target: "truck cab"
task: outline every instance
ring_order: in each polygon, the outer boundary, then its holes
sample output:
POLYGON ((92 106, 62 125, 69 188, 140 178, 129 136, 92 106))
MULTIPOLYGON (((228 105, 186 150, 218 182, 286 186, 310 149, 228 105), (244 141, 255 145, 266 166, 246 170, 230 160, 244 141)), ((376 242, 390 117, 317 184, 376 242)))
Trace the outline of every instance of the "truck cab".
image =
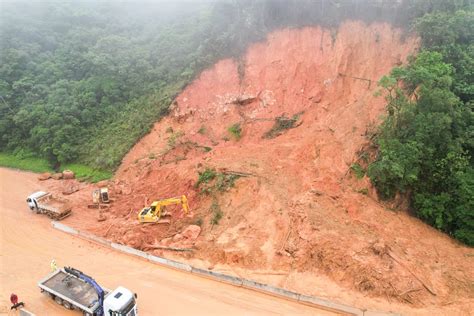
POLYGON ((27 197, 26 201, 31 211, 35 210, 38 212, 39 212, 38 208, 37 199, 38 199, 46 195, 47 193, 43 191, 39 191, 32 194, 27 197))
POLYGON ((133 316, 138 315, 137 310, 135 299, 137 295, 125 288, 120 286, 105 297, 103 307, 104 311, 104 315, 117 316, 133 316))

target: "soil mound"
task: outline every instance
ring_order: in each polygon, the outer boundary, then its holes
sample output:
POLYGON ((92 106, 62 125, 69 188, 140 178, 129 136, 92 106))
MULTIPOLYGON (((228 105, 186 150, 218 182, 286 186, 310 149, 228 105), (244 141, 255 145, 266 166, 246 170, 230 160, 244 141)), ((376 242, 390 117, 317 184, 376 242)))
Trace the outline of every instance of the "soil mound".
POLYGON ((417 46, 417 39, 402 38, 401 32, 387 24, 366 25, 358 22, 347 22, 336 31, 321 28, 285 29, 269 34, 267 41, 251 46, 241 60, 223 60, 204 72, 176 98, 169 116, 154 125, 153 130, 138 143, 124 159, 115 179, 115 200, 105 222, 88 228, 99 235, 143 249, 148 245, 168 245, 182 241, 184 228, 193 225, 193 251, 180 254, 156 249, 155 254, 167 256, 180 255, 210 267, 230 267, 242 275, 304 293, 333 296, 335 284, 343 288, 337 296, 347 303, 368 306, 366 295, 384 299, 369 304, 385 309, 389 301, 428 307, 449 306, 454 302, 473 298, 472 251, 402 212, 389 212, 378 200, 367 178, 357 179, 351 171, 352 163, 366 159, 361 154, 384 113, 384 98, 374 96, 378 80, 395 66, 404 63, 417 46), (188 218, 178 207, 167 209, 173 216, 170 225, 141 225, 136 222, 136 211, 153 200, 183 195, 187 195, 192 213, 188 218), (256 274, 250 271, 264 270, 273 272, 256 274))

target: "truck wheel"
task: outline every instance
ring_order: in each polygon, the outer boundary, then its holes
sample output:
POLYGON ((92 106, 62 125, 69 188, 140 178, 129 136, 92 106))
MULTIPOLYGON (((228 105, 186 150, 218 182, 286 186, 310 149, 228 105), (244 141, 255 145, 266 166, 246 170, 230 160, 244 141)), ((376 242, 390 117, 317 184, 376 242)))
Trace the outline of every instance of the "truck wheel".
POLYGON ((54 299, 57 304, 62 305, 63 301, 60 297, 56 296, 54 299))
POLYGON ((63 306, 67 309, 72 310, 73 308, 72 304, 67 301, 63 301, 63 306))

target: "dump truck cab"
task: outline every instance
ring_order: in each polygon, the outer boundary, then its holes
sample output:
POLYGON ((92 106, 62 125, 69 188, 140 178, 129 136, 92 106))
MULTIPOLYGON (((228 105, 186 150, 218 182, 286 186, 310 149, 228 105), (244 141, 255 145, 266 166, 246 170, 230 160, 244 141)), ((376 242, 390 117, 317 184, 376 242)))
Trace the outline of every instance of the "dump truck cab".
POLYGON ((39 191, 32 194, 27 197, 26 201, 31 211, 36 210, 37 213, 38 211, 39 213, 37 200, 46 195, 47 195, 47 193, 43 191, 39 191))

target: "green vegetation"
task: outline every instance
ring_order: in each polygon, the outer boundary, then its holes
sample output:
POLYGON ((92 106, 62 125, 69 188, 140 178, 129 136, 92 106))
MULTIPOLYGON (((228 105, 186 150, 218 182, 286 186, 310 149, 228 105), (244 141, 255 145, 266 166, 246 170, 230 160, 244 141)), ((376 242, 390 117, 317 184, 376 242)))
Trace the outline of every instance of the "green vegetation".
POLYGON ((366 172, 359 163, 355 163, 351 165, 351 168, 355 175, 356 175, 357 179, 362 179, 364 176, 366 172))
POLYGON ((361 188, 363 189, 359 189, 357 192, 364 195, 368 195, 369 191, 368 193, 368 188, 361 188))
POLYGON ((368 174, 382 198, 392 198, 398 191, 406 194, 416 215, 431 225, 447 233, 469 245, 474 246, 474 116, 473 112, 474 76, 474 13, 470 7, 469 10, 434 12, 417 19, 415 25, 422 39, 422 50, 416 57, 412 57, 407 66, 394 68, 389 76, 382 78, 379 83, 386 95, 388 115, 381 127, 376 140, 378 147, 378 159, 369 165, 368 174))
POLYGON ((295 124, 298 120, 301 114, 300 112, 299 114, 295 114, 292 118, 288 118, 285 116, 276 117, 275 122, 271 129, 264 134, 262 138, 270 139, 274 138, 282 134, 284 131, 295 127, 295 124))
POLYGON ((85 165, 77 164, 73 163, 69 163, 61 166, 63 170, 70 170, 74 172, 77 179, 94 183, 104 180, 110 179, 114 175, 109 171, 97 170, 85 165))
MULTIPOLYGON (((0 153, 0 166, 23 170, 27 170, 39 173, 48 172, 54 173, 55 171, 46 159, 36 157, 32 154, 19 153, 15 155, 10 153, 0 153)), ((95 183, 102 180, 110 179, 113 174, 109 171, 105 171, 97 170, 85 165, 71 163, 62 165, 61 166, 61 170, 70 170, 74 172, 77 179, 95 183)))
POLYGON ((228 128, 228 131, 236 141, 240 140, 241 136, 242 129, 240 123, 236 123, 232 125, 228 128))
POLYGON ((214 194, 217 192, 224 192, 235 186, 235 181, 241 177, 241 176, 233 174, 217 172, 215 169, 207 168, 202 172, 198 172, 199 175, 198 180, 195 185, 195 188, 200 188, 200 192, 204 194, 214 194))
POLYGON ((216 200, 214 200, 211 205, 210 211, 212 212, 211 224, 214 225, 218 225, 219 223, 219 222, 223 216, 223 213, 219 205, 216 200))
POLYGON ((34 157, 33 155, 24 156, 7 153, 0 153, 0 166, 17 169, 24 170, 28 170, 39 173, 46 172, 53 172, 53 169, 50 164, 46 159, 34 157))
POLYGON ((202 125, 199 129, 198 132, 199 134, 204 135, 206 133, 206 129, 205 126, 202 125))
POLYGON ((194 224, 201 227, 203 223, 203 219, 200 217, 198 218, 197 218, 194 224))
MULTIPOLYGON (((233 57, 239 60, 250 43, 263 40, 270 31, 283 27, 300 27, 317 24, 332 29, 331 34, 335 40, 337 27, 345 19, 391 22, 402 27, 414 25, 422 40, 422 52, 405 67, 396 68, 379 83, 388 96, 388 115, 376 139, 379 151, 376 161, 369 166, 368 173, 382 197, 391 198, 397 191, 407 193, 417 215, 436 227, 471 245, 474 241, 473 198, 474 194, 473 147, 473 77, 474 61, 472 0, 341 1, 279 0, 188 2, 145 2, 141 3, 101 1, 49 2, 26 1, 2 2, 0 42, 0 152, 16 154, 0 154, 1 165, 40 171, 63 169, 68 166, 94 181, 111 175, 93 170, 115 170, 123 157, 136 142, 150 130, 154 122, 167 114, 172 100, 200 71, 224 57, 233 57)), ((264 137, 273 138, 295 125, 298 118, 281 117, 264 137)), ((236 181, 226 175, 220 180, 214 170, 214 176, 206 182, 221 183, 216 190, 225 190, 236 181)), ((173 133, 169 144, 175 147, 177 138, 173 133)), ((241 135, 241 129, 233 129, 232 135, 241 135)))
POLYGON ((216 169, 206 168, 205 171, 201 172, 198 172, 199 178, 198 176, 198 181, 196 182, 195 187, 197 188, 202 184, 204 184, 208 183, 215 178, 217 174, 215 170, 216 169))
MULTIPOLYGON (((278 0, 195 2, 126 2, 92 1, 56 2, 19 0, 3 3, 0 18, 2 25, 0 52, 0 152, 33 151, 36 157, 47 159, 54 167, 71 162, 83 164, 99 169, 113 171, 132 146, 151 129, 153 123, 165 115, 174 97, 203 69, 224 57, 233 57, 240 61, 242 54, 250 43, 265 39, 267 33, 280 27, 299 27, 318 24, 334 29, 345 19, 359 19, 371 22, 376 20, 387 21, 403 26, 414 17, 439 9, 454 11, 462 7, 469 1, 406 0, 401 7, 394 1, 381 2, 369 0, 347 1, 278 0)), ((458 89, 470 89, 460 85, 458 89)))
POLYGON ((171 134, 168 139, 167 144, 169 149, 172 149, 176 147, 176 143, 178 139, 182 137, 184 134, 184 132, 180 131, 176 131, 178 132, 171 132, 171 134))

